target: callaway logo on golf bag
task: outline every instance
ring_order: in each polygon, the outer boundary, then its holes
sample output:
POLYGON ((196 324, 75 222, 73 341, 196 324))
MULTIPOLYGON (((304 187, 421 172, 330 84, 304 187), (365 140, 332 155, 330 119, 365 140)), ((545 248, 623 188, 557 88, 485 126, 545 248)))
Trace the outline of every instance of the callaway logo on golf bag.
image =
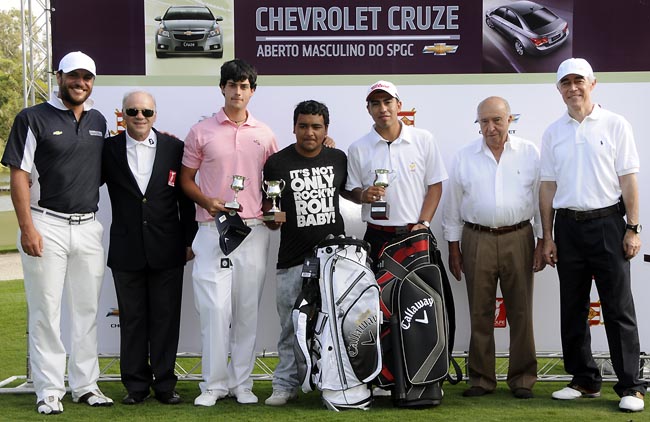
POLYGON ((317 388, 321 390, 324 404, 333 411, 342 408, 369 408, 371 400, 371 395, 366 383, 375 378, 381 369, 381 354, 379 338, 379 288, 367 261, 368 244, 361 240, 342 236, 337 238, 331 237, 320 243, 316 249, 316 256, 320 262, 320 268, 313 277, 304 279, 302 291, 293 310, 293 319, 296 337, 294 347, 298 369, 298 376, 305 393, 317 388))
MULTIPOLYGON (((425 307, 433 307, 435 301, 431 298, 425 298, 418 301, 411 306, 407 306, 404 312, 404 317, 401 323, 401 327, 403 330, 407 330, 411 327, 411 322, 418 312, 421 309, 425 307)), ((415 319, 415 322, 419 322, 424 324, 428 324, 428 314, 425 309, 422 316, 422 319, 415 319)))
POLYGON ((348 355, 352 358, 357 357, 359 353, 359 346, 369 346, 374 347, 377 343, 377 339, 373 332, 374 329, 378 326, 377 315, 367 311, 367 316, 361 316, 363 319, 349 335, 345 340, 346 340, 348 355))

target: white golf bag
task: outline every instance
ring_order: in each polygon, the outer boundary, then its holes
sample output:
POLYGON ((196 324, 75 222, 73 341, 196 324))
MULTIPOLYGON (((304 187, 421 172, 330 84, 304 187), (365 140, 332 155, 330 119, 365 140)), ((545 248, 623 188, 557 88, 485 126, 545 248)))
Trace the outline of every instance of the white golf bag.
POLYGON ((293 319, 296 337, 294 348, 298 365, 298 373, 304 393, 318 388, 322 393, 323 402, 327 408, 338 411, 342 408, 369 409, 371 401, 371 392, 366 384, 375 378, 382 368, 379 335, 381 320, 379 304, 379 289, 367 260, 368 245, 365 241, 343 236, 336 238, 328 238, 318 245, 315 256, 320 266, 315 277, 304 277, 302 292, 293 310, 293 319))

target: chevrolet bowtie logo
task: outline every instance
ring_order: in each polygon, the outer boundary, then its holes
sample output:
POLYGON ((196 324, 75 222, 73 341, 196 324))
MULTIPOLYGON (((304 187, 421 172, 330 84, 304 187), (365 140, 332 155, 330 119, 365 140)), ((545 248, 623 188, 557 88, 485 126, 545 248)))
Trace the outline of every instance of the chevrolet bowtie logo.
POLYGON ((185 31, 183 34, 187 36, 188 36, 192 35, 192 31, 185 31))
POLYGON ((427 54, 442 55, 442 56, 455 53, 459 47, 456 45, 448 45, 445 43, 437 43, 430 46, 425 46, 422 51, 422 53, 427 54))

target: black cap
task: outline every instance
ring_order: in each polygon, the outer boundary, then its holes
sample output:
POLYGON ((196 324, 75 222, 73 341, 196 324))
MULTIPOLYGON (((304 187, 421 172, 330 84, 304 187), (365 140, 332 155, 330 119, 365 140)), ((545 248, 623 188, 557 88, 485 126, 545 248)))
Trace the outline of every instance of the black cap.
POLYGON ((232 215, 228 212, 221 211, 216 215, 215 220, 220 235, 219 244, 221 249, 225 255, 228 255, 236 249, 240 245, 250 232, 251 228, 246 225, 241 218, 238 213, 233 213, 232 215))

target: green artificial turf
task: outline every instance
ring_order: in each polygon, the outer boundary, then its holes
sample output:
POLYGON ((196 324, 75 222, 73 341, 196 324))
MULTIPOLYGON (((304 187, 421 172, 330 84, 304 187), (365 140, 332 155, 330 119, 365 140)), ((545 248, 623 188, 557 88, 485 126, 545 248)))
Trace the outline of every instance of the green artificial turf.
POLYGON ((16 250, 16 246, 18 225, 15 213, 12 209, 11 211, 0 211, 0 253, 8 251, 12 251, 16 250))
MULTIPOLYGON (((445 395, 441 406, 427 409, 395 409, 389 398, 377 398, 370 411, 350 410, 338 413, 327 410, 322 406, 319 393, 300 394, 299 399, 281 408, 266 407, 263 402, 272 392, 271 382, 267 381, 256 381, 254 390, 261 402, 254 405, 240 405, 233 399, 222 399, 212 408, 193 407, 193 399, 199 394, 198 381, 180 381, 176 388, 185 402, 176 406, 163 405, 151 398, 141 405, 127 406, 118 403, 126 392, 120 382, 100 382, 100 388, 117 403, 111 408, 95 408, 73 403, 69 394, 63 398, 64 413, 60 415, 42 416, 35 411, 35 395, 3 392, 0 396, 0 421, 157 421, 250 421, 254 422, 275 421, 281 422, 290 421, 322 422, 349 421, 353 422, 432 421, 458 422, 463 421, 516 421, 520 422, 537 421, 551 422, 570 421, 605 421, 609 422, 650 421, 648 411, 636 414, 628 414, 618 411, 618 398, 612 390, 612 383, 604 384, 601 399, 580 399, 568 402, 551 400, 551 392, 564 386, 562 382, 538 382, 534 390, 535 398, 528 400, 515 399, 502 381, 496 392, 479 398, 463 398, 462 393, 467 386, 464 382, 455 386, 444 384, 445 395)), ((0 282, 0 320, 2 344, 0 348, 0 381, 14 375, 25 375, 26 335, 26 306, 21 280, 0 282)), ((183 367, 190 368, 196 363, 196 359, 182 358, 183 367)), ((275 364, 275 358, 264 358, 265 363, 272 368, 275 364)), ((9 385, 14 387, 23 381, 16 381, 9 385)), ((103 358, 101 364, 106 365, 109 360, 103 358)), ((120 368, 111 367, 111 373, 120 368)))

